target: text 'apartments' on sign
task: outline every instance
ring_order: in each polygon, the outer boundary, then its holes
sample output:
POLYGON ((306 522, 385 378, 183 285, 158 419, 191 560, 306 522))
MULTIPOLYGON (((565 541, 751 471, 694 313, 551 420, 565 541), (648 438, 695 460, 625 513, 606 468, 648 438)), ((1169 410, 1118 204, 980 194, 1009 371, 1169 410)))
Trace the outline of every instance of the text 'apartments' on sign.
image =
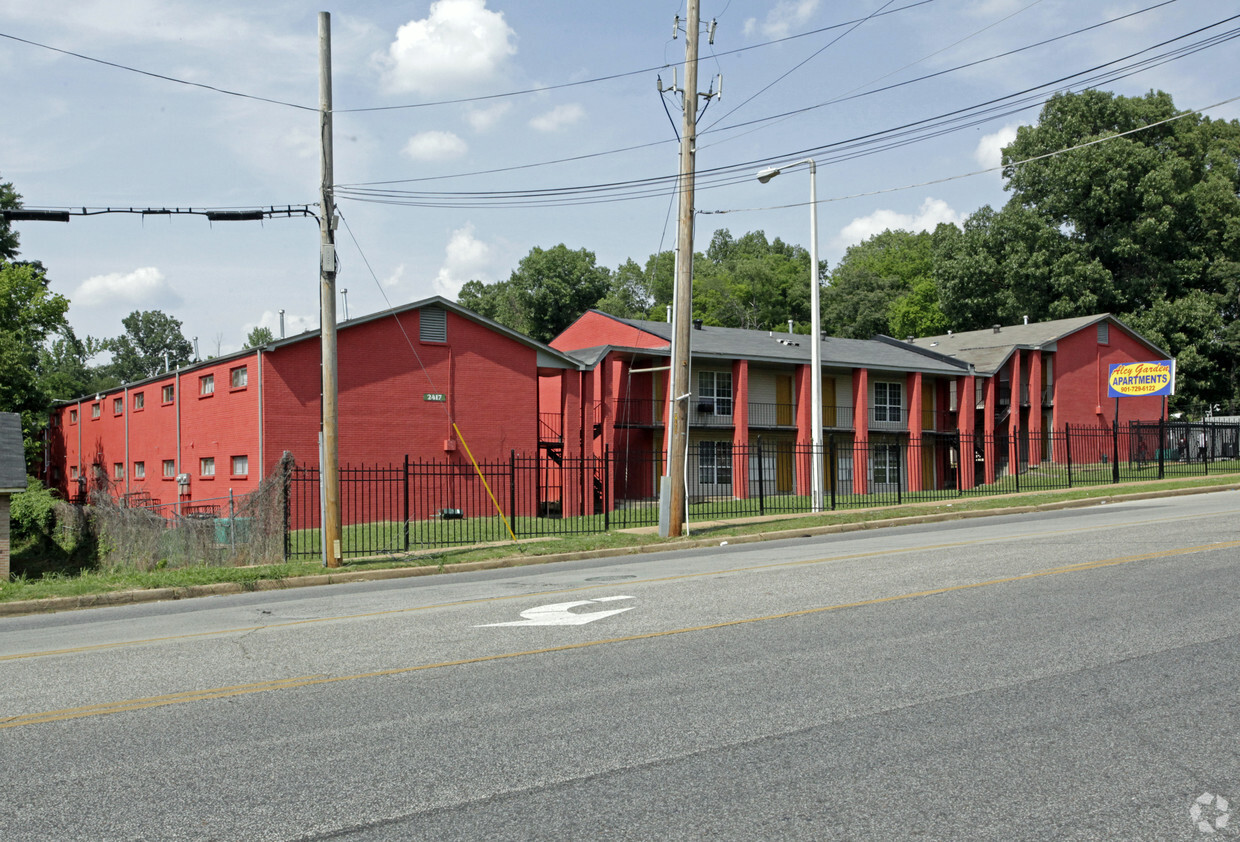
POLYGON ((1175 394, 1175 360, 1161 360, 1160 361, 1138 362, 1110 365, 1108 379, 1108 398, 1132 397, 1166 396, 1175 394))

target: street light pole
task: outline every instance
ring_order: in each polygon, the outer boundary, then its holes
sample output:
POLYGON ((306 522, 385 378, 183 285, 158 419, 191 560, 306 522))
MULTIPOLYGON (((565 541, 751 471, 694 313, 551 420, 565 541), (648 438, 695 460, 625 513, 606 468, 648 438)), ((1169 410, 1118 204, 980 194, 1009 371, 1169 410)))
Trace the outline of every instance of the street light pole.
MULTIPOLYGON (((822 512, 824 501, 824 488, 822 396, 821 328, 816 187, 816 163, 811 157, 787 166, 808 164, 810 177, 811 279, 811 428, 811 507, 814 512, 822 512)), ((757 174, 758 181, 765 184, 781 172, 781 168, 767 168, 757 174)))

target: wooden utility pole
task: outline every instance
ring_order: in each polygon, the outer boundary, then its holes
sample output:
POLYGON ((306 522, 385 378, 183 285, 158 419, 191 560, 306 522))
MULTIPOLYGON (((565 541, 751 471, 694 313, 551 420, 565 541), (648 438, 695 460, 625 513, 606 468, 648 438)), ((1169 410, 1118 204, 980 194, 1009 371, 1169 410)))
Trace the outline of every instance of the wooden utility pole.
POLYGON ((319 61, 321 174, 321 258, 320 281, 322 398, 322 459, 320 467, 320 481, 323 486, 323 507, 321 527, 326 567, 339 567, 342 558, 338 446, 338 402, 335 286, 336 260, 334 241, 335 215, 333 195, 334 170, 333 163, 332 88, 330 22, 330 12, 319 12, 319 61))
POLYGON ((699 31, 700 17, 698 0, 688 0, 686 27, 686 55, 683 97, 683 123, 680 158, 678 232, 678 261, 675 281, 673 331, 674 336, 670 394, 672 427, 668 475, 670 491, 670 505, 667 509, 666 530, 661 523, 660 534, 665 537, 682 535, 684 527, 687 492, 685 479, 688 444, 688 418, 690 383, 690 323, 692 316, 692 290, 694 202, 699 31))

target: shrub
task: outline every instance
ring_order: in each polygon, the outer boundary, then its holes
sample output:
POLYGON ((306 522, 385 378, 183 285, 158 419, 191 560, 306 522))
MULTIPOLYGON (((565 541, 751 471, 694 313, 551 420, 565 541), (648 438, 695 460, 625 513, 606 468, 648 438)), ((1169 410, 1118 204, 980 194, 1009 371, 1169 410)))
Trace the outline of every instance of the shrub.
POLYGON ((28 541, 49 536, 56 522, 56 506, 58 499, 55 492, 47 488, 36 478, 28 477, 27 490, 11 497, 10 506, 10 522, 14 538, 28 541))

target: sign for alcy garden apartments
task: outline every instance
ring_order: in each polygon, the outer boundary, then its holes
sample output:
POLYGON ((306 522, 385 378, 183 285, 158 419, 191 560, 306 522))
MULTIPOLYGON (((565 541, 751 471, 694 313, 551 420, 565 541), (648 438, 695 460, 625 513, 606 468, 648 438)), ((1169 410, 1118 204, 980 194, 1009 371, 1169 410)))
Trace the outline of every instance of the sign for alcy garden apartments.
POLYGON ((1118 398, 1126 397, 1168 396, 1175 393, 1175 360, 1161 360, 1109 365, 1108 397, 1118 398))

